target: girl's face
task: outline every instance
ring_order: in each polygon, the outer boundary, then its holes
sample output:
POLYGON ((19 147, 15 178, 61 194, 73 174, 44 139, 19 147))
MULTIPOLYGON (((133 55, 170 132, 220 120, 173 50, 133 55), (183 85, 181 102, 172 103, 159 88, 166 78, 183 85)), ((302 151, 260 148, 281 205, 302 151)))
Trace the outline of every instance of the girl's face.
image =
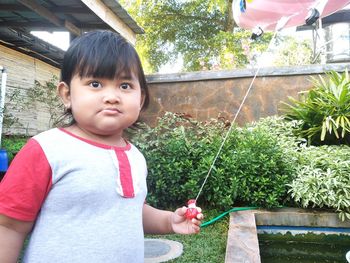
POLYGON ((70 108, 76 123, 73 128, 79 130, 78 134, 89 139, 101 139, 102 142, 109 143, 118 142, 117 140, 121 138, 123 130, 132 125, 138 118, 143 102, 143 98, 138 78, 133 74, 130 76, 122 75, 117 79, 113 79, 86 77, 81 78, 76 74, 72 79, 69 87, 63 82, 59 84, 58 89, 65 106, 70 108))

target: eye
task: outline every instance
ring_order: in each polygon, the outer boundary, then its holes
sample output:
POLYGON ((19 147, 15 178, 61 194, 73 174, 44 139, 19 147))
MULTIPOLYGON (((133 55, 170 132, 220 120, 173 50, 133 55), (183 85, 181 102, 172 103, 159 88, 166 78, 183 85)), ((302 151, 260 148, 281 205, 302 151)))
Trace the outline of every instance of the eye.
POLYGON ((89 87, 90 86, 94 88, 101 88, 102 86, 100 82, 96 81, 92 81, 89 83, 89 87))
POLYGON ((120 86, 120 87, 122 90, 126 90, 131 89, 131 88, 130 84, 126 83, 122 83, 120 86))

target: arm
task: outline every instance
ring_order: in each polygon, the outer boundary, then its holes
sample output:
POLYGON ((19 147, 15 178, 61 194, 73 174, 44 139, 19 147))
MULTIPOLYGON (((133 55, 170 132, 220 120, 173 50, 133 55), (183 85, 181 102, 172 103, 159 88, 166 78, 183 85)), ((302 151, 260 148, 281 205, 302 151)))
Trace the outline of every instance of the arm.
POLYGON ((199 233, 200 229, 201 220, 203 219, 203 215, 200 213, 196 219, 188 220, 184 217, 187 209, 186 207, 179 208, 174 212, 167 211, 154 208, 144 203, 143 212, 143 220, 144 232, 147 234, 168 234, 172 233, 185 234, 190 234, 199 233))
POLYGON ((24 240, 33 227, 34 222, 30 222, 20 221, 0 214, 0 262, 5 263, 14 263, 16 262, 22 248, 24 240))

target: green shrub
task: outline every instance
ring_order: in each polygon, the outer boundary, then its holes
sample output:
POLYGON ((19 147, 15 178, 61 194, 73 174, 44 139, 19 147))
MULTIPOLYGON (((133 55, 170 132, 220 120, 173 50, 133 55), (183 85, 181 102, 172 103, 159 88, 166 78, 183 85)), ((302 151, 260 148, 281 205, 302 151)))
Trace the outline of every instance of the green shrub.
POLYGON ((278 138, 269 132, 269 130, 261 127, 256 127, 252 129, 243 129, 240 135, 239 142, 236 148, 236 153, 232 160, 236 165, 235 173, 238 178, 239 186, 239 191, 238 195, 240 200, 244 203, 256 206, 271 207, 279 206, 285 203, 287 196, 287 184, 292 181, 295 167, 293 160, 294 155, 288 155, 279 144, 278 138))
POLYGON ((299 165, 296 178, 290 185, 290 193, 296 202, 300 202, 303 207, 308 207, 310 206, 320 208, 324 207, 333 209, 338 212, 341 219, 350 218, 350 147, 344 145, 342 146, 331 146, 309 147, 304 148, 300 156, 299 165))
POLYGON ((291 121, 282 116, 271 116, 262 118, 257 121, 247 125, 249 127, 259 127, 264 129, 268 131, 272 135, 278 138, 278 143, 285 150, 294 152, 299 150, 300 145, 305 144, 306 140, 300 137, 296 136, 296 133, 300 132, 302 121, 300 120, 293 120, 291 121))
POLYGON ((23 136, 14 136, 6 135, 8 136, 3 136, 2 141, 2 148, 6 150, 8 155, 9 162, 11 162, 13 158, 24 145, 27 142, 28 138, 23 136))
POLYGON ((335 71, 331 71, 325 74, 329 80, 325 80, 321 75, 319 78, 312 78, 313 88, 306 92, 301 93, 300 100, 289 98, 291 104, 284 103, 286 116, 291 120, 302 120, 301 130, 297 134, 307 139, 311 145, 315 145, 350 144, 350 89, 349 91, 350 81, 347 69, 342 75, 335 71))
POLYGON ((136 145, 145 155, 148 165, 148 170, 149 174, 148 179, 149 197, 148 201, 152 204, 158 207, 173 207, 185 203, 187 199, 196 197, 197 193, 221 141, 221 135, 224 128, 224 123, 215 120, 215 125, 210 125, 207 123, 200 123, 184 115, 178 114, 166 113, 159 121, 155 128, 151 128, 144 125, 142 131, 132 131, 132 140, 136 145))
MULTIPOLYGON (((196 197, 200 188, 217 153, 230 124, 222 120, 213 120, 202 123, 194 120, 184 115, 166 113, 155 128, 145 127, 140 131, 134 131, 132 140, 144 154, 148 163, 149 175, 148 174, 149 202, 158 207, 173 207, 185 203, 187 199, 196 197)), ((219 155, 199 198, 199 203, 208 207, 214 207, 218 209, 229 209, 236 203, 247 205, 258 205, 267 207, 282 205, 287 195, 287 183, 291 183, 294 165, 290 165, 293 161, 288 161, 290 157, 281 147, 278 142, 278 137, 268 130, 261 127, 255 127, 241 128, 233 127, 230 134, 219 155)))

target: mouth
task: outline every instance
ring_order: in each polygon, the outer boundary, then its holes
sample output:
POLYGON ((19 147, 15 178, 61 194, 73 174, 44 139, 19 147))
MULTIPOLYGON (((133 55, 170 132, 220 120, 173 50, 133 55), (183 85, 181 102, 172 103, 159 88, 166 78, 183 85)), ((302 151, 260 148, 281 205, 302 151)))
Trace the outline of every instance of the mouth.
POLYGON ((106 109, 102 109, 101 112, 103 113, 115 115, 113 114, 120 114, 123 112, 116 108, 104 108, 106 109))

